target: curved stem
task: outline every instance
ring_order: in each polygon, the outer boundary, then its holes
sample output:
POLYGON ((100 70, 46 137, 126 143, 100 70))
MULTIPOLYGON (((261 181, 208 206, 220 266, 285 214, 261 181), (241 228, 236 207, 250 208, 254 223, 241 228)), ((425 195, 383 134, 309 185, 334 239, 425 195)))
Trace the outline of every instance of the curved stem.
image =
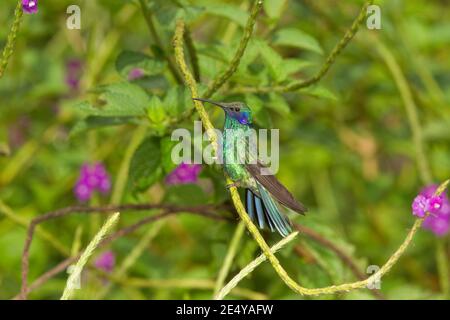
POLYGON ((216 281, 214 289, 214 295, 216 295, 222 287, 225 280, 229 272, 236 254, 237 250, 245 229, 245 225, 241 222, 236 228, 235 232, 231 240, 228 251, 225 258, 216 281))
POLYGON ((405 107, 409 124, 411 129, 416 153, 416 159, 421 180, 425 184, 430 184, 433 182, 429 164, 426 156, 423 136, 416 104, 415 103, 410 89, 406 79, 400 67, 391 51, 380 41, 375 37, 373 37, 378 52, 386 64, 394 79, 399 91, 405 107))
MULTIPOLYGON (((229 188, 233 203, 237 212, 251 234, 279 276, 285 283, 289 287, 295 292, 304 295, 310 295, 331 294, 364 287, 379 279, 391 269, 406 250, 411 242, 415 234, 423 222, 424 218, 416 220, 412 228, 401 245, 391 256, 382 268, 377 272, 365 280, 339 285, 335 285, 322 288, 309 289, 301 286, 289 276, 276 257, 272 252, 257 228, 251 220, 244 207, 236 187, 229 188)), ((176 61, 183 75, 185 83, 189 87, 192 97, 198 97, 198 91, 196 82, 186 64, 183 47, 184 21, 181 19, 177 21, 174 39, 175 53, 176 61)), ((200 101, 194 99, 194 105, 199 114, 203 124, 207 132, 213 147, 217 152, 218 148, 217 141, 218 141, 216 133, 207 113, 200 101)), ((450 181, 448 180, 438 188, 437 194, 442 193, 445 189, 450 181)), ((233 184, 230 179, 226 177, 226 184, 233 184)))
POLYGON ((234 56, 226 70, 225 70, 217 76, 209 86, 207 90, 203 95, 203 98, 209 98, 222 87, 225 82, 234 74, 238 67, 241 59, 246 49, 248 43, 252 35, 257 15, 263 3, 263 0, 255 0, 248 20, 242 37, 238 48, 234 56))
POLYGON ((360 25, 366 18, 368 6, 372 4, 374 0, 369 0, 364 4, 355 20, 353 22, 351 26, 344 35, 343 37, 335 46, 318 72, 312 77, 306 80, 303 80, 286 85, 273 86, 267 87, 241 88, 237 88, 231 92, 233 93, 259 93, 282 92, 296 91, 297 90, 308 87, 317 83, 326 75, 338 56, 354 37, 358 30, 360 25))
POLYGON ((140 5, 146 22, 150 32, 156 44, 163 52, 168 64, 170 70, 175 79, 178 83, 182 83, 182 80, 177 70, 176 66, 170 57, 167 53, 164 45, 157 31, 154 23, 152 14, 144 0, 139 0, 140 5))
POLYGON ((82 254, 80 258, 75 265, 73 271, 70 275, 67 281, 66 286, 60 300, 67 300, 71 299, 74 293, 77 288, 76 286, 81 276, 81 273, 88 260, 92 255, 94 251, 99 245, 104 237, 116 224, 121 214, 117 212, 110 217, 105 223, 89 244, 86 249, 82 254))

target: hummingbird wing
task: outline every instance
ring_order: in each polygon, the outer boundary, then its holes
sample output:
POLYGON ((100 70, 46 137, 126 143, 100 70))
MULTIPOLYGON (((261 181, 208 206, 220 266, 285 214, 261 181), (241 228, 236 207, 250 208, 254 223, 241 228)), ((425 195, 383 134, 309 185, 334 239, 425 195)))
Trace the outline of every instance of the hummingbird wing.
POLYGON ((246 168, 253 178, 255 178, 275 199, 283 205, 299 213, 304 214, 307 210, 305 206, 296 200, 293 196, 277 179, 273 174, 263 174, 261 172, 268 173, 268 168, 258 161, 256 164, 245 164, 246 168))
POLYGON ((292 195, 277 179, 270 171, 257 157, 257 150, 255 142, 252 139, 240 138, 236 139, 237 147, 237 156, 241 164, 243 164, 252 177, 258 182, 280 203, 286 207, 292 209, 292 210, 302 214, 307 211, 306 207, 295 199, 292 195))

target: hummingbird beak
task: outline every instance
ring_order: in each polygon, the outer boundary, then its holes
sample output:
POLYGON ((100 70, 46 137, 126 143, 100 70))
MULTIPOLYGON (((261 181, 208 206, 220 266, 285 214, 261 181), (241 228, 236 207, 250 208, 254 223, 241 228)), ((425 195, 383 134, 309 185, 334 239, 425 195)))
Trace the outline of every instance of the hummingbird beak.
POLYGON ((213 104, 223 109, 226 109, 227 108, 224 104, 210 100, 206 99, 198 98, 193 98, 191 99, 199 101, 213 104))

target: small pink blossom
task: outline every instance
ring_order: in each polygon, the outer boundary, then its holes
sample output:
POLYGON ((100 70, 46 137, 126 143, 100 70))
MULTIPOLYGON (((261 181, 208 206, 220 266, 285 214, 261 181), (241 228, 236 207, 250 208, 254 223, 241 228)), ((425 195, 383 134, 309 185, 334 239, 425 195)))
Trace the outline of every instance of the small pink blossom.
POLYGON ((103 253, 96 259, 96 260, 94 264, 97 268, 104 271, 109 273, 113 271, 115 264, 115 256, 113 252, 111 251, 107 251, 103 253))
POLYGON ((111 181, 109 176, 103 164, 97 163, 92 165, 90 164, 83 164, 80 170, 80 174, 76 184, 74 190, 75 195, 80 202, 84 202, 89 201, 94 191, 98 191, 104 194, 109 192, 111 188, 111 181))
POLYGON ((201 165, 197 164, 193 164, 181 163, 178 167, 173 170, 165 179, 167 185, 173 185, 184 184, 195 183, 198 181, 198 177, 201 171, 201 165))
POLYGON ((22 5, 23 11, 27 14, 34 14, 38 12, 38 0, 22 0, 22 5))
POLYGON ((424 221, 422 226, 423 228, 431 231, 438 236, 444 236, 450 231, 450 201, 445 193, 439 196, 435 195, 438 185, 429 185, 421 190, 420 194, 414 199, 412 206, 413 215, 417 216, 421 218, 426 217, 424 221), (427 216, 425 216, 427 212, 431 213, 427 216))

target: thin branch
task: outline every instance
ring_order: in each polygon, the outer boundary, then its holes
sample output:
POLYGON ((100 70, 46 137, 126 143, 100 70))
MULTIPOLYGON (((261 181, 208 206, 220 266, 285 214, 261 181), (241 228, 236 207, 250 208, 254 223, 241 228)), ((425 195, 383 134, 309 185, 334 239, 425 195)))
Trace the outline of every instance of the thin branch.
MULTIPOLYGON (((363 273, 358 266, 348 254, 332 242, 315 231, 307 227, 294 223, 294 228, 302 234, 307 236, 318 243, 332 251, 341 259, 343 263, 347 265, 352 272, 359 280, 363 280, 366 278, 366 274, 363 273)), ((375 296, 380 299, 386 299, 378 290, 371 290, 371 293, 375 296)))
POLYGON ((201 81, 199 62, 196 49, 193 41, 191 33, 189 29, 190 28, 186 28, 186 31, 184 35, 184 40, 186 44, 188 51, 193 71, 194 77, 197 82, 201 81))
POLYGON ((148 26, 150 32, 156 44, 163 52, 168 64, 170 70, 175 79, 178 83, 182 83, 182 79, 178 72, 175 64, 171 58, 166 51, 165 47, 156 29, 153 19, 152 13, 145 2, 145 0, 139 0, 140 5, 145 19, 148 26))
MULTIPOLYGON (((260 254, 256 259, 251 262, 246 266, 235 276, 215 295, 214 300, 222 300, 229 294, 231 290, 236 287, 239 282, 252 272, 262 263, 267 260, 267 256, 264 254, 260 254)), ((299 232, 294 232, 284 238, 272 247, 270 249, 271 253, 273 254, 282 249, 286 245, 295 239, 299 232)))
MULTIPOLYGON (((22 256, 22 274, 21 299, 25 299, 28 291, 27 286, 27 281, 29 269, 29 257, 30 249, 36 227, 41 223, 50 220, 71 215, 76 213, 81 214, 99 213, 104 214, 120 211, 121 212, 133 210, 142 211, 160 209, 164 210, 166 214, 178 212, 187 212, 207 216, 212 218, 221 219, 217 215, 210 212, 210 210, 220 208, 217 206, 204 206, 178 207, 173 205, 137 204, 125 204, 123 205, 99 207, 77 206, 68 207, 41 215, 32 220, 28 228, 27 235, 22 256)), ((154 220, 156 216, 151 216, 141 220, 137 223, 122 229, 108 237, 104 241, 113 241, 118 238, 135 231, 143 225, 154 220)))
POLYGON ((222 87, 225 82, 234 74, 238 67, 241 59, 247 47, 247 45, 252 35, 257 16, 262 6, 263 2, 262 0, 255 0, 249 17, 246 24, 240 43, 236 52, 234 56, 226 70, 225 70, 216 77, 209 86, 207 90, 203 95, 203 98, 209 98, 222 87))
MULTIPOLYGON (((229 190, 236 210, 242 220, 268 259, 279 276, 285 283, 289 287, 295 292, 304 295, 310 295, 331 294, 365 287, 380 278, 390 270, 407 249, 413 238, 423 222, 424 218, 416 220, 411 230, 407 235, 405 240, 389 259, 381 269, 370 277, 364 280, 346 284, 329 286, 329 287, 311 289, 303 287, 291 278, 272 252, 257 228, 251 220, 244 207, 236 187, 231 187, 229 190)), ((185 62, 184 56, 183 45, 184 22, 181 18, 177 23, 174 39, 175 53, 176 61, 183 75, 185 83, 190 89, 192 97, 198 97, 197 85, 185 62)), ((216 133, 207 113, 200 101, 194 100, 194 105, 199 114, 216 154, 218 150, 217 137, 216 133)), ((447 186, 450 181, 450 179, 442 184, 439 189, 441 193, 447 186)), ((226 177, 226 184, 233 184, 230 179, 226 177)))
POLYGON ((400 93, 406 112, 408 120, 412 133, 412 139, 415 146, 416 155, 416 159, 421 180, 425 184, 431 184, 433 181, 429 164, 426 157, 424 141, 417 108, 407 81, 402 71, 393 54, 377 37, 373 37, 378 52, 384 61, 392 75, 400 93))
POLYGON ((81 254, 80 258, 74 266, 74 268, 67 280, 65 288, 61 297, 61 300, 70 300, 74 294, 76 289, 77 289, 78 279, 80 279, 84 267, 92 255, 94 251, 99 245, 104 237, 117 223, 121 214, 117 212, 113 215, 107 220, 99 231, 88 245, 84 252, 81 254))
POLYGON ((308 79, 295 82, 287 85, 283 85, 266 87, 253 87, 237 88, 230 91, 234 94, 241 93, 259 93, 282 92, 287 92, 294 91, 314 85, 322 79, 327 73, 336 60, 338 56, 346 47, 356 34, 360 25, 365 19, 367 15, 367 9, 373 2, 373 0, 368 0, 363 6, 358 15, 342 38, 335 46, 318 72, 312 77, 308 79))
MULTIPOLYGON (((129 278, 125 278, 123 279, 119 279, 118 282, 124 285, 140 288, 178 288, 201 289, 213 290, 215 285, 214 281, 207 279, 151 279, 129 278)), ((256 300, 264 300, 268 299, 267 295, 261 293, 246 289, 242 288, 234 287, 231 293, 237 296, 240 296, 244 298, 256 300)))
POLYGON ((214 289, 214 295, 216 295, 222 287, 227 276, 230 270, 238 248, 240 242, 245 230, 245 226, 242 222, 237 225, 235 232, 232 238, 226 255, 215 284, 214 289))
POLYGON ((20 0, 17 3, 14 13, 14 20, 10 31, 8 35, 6 44, 2 54, 2 58, 0 62, 0 78, 2 78, 8 64, 10 58, 14 52, 14 48, 17 36, 23 16, 22 1, 20 0))

